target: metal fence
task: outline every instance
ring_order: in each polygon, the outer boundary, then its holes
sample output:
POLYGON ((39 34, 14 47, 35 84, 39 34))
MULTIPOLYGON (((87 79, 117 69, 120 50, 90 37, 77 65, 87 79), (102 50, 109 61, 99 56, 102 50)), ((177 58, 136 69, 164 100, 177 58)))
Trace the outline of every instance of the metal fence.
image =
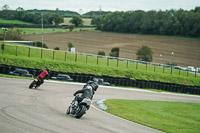
POLYGON ((94 65, 112 67, 131 69, 135 69, 137 70, 153 72, 170 74, 183 76, 190 77, 199 77, 198 73, 197 71, 193 72, 188 71, 190 70, 185 70, 177 69, 173 66, 156 63, 151 62, 147 62, 129 59, 121 58, 106 56, 95 55, 91 54, 81 53, 78 52, 72 53, 68 51, 55 50, 51 49, 47 49, 43 48, 26 46, 20 45, 6 44, 2 44, 1 47, 1 54, 4 55, 12 55, 18 57, 24 57, 33 58, 44 59, 62 61, 77 63, 91 64, 94 65))

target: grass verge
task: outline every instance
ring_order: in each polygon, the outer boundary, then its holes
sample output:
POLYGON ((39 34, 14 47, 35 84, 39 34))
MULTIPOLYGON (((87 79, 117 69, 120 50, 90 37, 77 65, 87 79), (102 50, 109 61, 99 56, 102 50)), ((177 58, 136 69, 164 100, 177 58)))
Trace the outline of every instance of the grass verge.
POLYGON ((112 113, 110 114, 116 115, 125 119, 147 126, 166 132, 171 133, 199 133, 200 129, 200 104, 198 103, 190 103, 176 102, 156 101, 134 100, 117 100, 112 99, 104 101, 107 107, 108 107, 107 112, 112 113))
POLYGON ((68 72, 77 73, 81 73, 92 74, 101 76, 102 75, 106 75, 116 77, 125 77, 127 76, 133 79, 139 79, 157 81, 165 82, 182 84, 189 85, 193 85, 200 86, 200 78, 183 77, 175 75, 166 74, 151 72, 144 72, 141 70, 132 69, 128 69, 113 67, 105 67, 96 65, 79 63, 79 62, 74 63, 70 62, 50 60, 29 58, 25 57, 20 57, 5 55, 2 56, 0 56, 0 64, 14 65, 15 66, 33 68, 43 69, 47 67, 48 67, 52 70, 57 71, 68 72))

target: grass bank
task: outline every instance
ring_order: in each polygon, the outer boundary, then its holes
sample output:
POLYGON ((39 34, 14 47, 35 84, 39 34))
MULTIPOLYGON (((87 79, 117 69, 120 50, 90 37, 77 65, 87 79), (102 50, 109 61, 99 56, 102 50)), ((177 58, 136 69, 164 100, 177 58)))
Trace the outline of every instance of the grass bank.
POLYGON ((132 79, 139 79, 157 81, 165 82, 182 84, 189 85, 193 85, 200 86, 200 79, 198 78, 186 77, 174 75, 158 73, 154 72, 138 70, 134 69, 126 69, 118 67, 106 66, 100 66, 93 64, 87 64, 79 62, 75 62, 61 61, 41 59, 35 58, 19 57, 8 55, 0 55, 0 63, 3 64, 13 65, 21 67, 36 68, 43 69, 47 67, 48 67, 52 70, 57 71, 67 72, 78 73, 82 73, 100 75, 106 75, 116 77, 129 77, 132 79))
POLYGON ((113 100, 106 100, 105 103, 108 108, 107 111, 108 112, 128 120, 147 126, 166 132, 171 133, 198 133, 200 130, 200 104, 198 103, 190 103, 176 102, 154 101, 149 101, 121 100, 117 100, 111 99, 113 100))

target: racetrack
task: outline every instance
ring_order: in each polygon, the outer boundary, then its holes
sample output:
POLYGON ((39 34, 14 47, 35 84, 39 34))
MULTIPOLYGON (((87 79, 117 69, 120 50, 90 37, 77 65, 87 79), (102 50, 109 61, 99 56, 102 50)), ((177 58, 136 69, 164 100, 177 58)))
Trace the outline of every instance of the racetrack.
MULTIPOLYGON (((71 116, 65 114, 66 109, 70 104, 73 96, 72 95, 75 91, 82 88, 84 84, 66 83, 59 83, 50 81, 46 81, 39 89, 28 89, 29 84, 33 81, 24 79, 2 78, 0 76, 0 132, 5 133, 49 133, 134 133, 155 133, 160 131, 131 122, 114 116, 104 112, 96 108, 95 101, 90 109, 81 119, 77 119, 71 116)), ((95 95, 93 100, 106 99, 123 99, 146 100, 176 101, 200 103, 200 96, 194 96, 188 95, 160 93, 148 91, 144 91, 135 89, 128 89, 109 87, 104 87, 100 86, 97 91, 95 95)))

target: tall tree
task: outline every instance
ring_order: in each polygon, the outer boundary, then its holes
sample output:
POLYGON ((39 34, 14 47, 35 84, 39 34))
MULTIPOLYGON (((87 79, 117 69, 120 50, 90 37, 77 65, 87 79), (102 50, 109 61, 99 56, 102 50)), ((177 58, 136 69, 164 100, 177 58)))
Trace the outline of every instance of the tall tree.
POLYGON ((2 10, 9 10, 10 9, 8 5, 6 3, 2 8, 2 10))
POLYGON ((73 16, 71 20, 69 22, 75 25, 75 26, 79 26, 83 24, 83 21, 81 17, 79 16, 73 16))

